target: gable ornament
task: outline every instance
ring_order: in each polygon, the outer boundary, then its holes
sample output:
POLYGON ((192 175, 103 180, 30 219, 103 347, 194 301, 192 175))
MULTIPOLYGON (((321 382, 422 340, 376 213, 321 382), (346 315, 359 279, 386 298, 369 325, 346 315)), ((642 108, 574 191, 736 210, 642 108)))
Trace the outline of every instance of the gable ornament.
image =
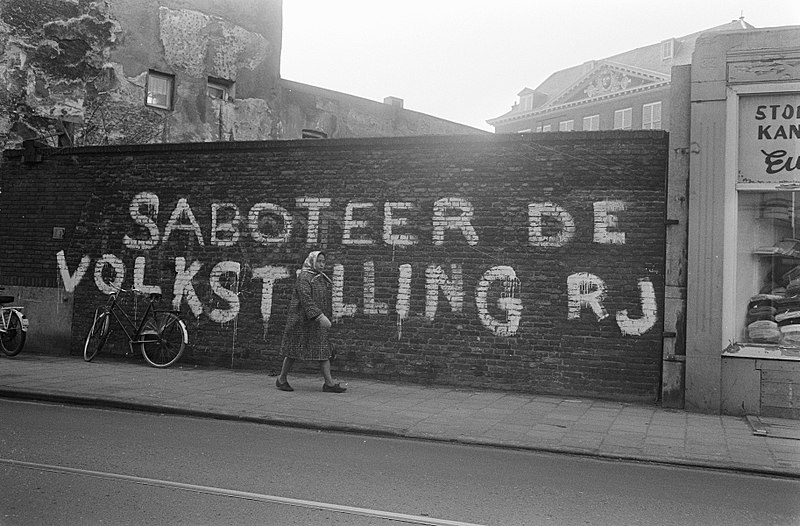
POLYGON ((593 97, 621 91, 626 89, 631 83, 631 79, 627 76, 615 71, 606 70, 596 77, 591 82, 584 91, 588 97, 593 97))

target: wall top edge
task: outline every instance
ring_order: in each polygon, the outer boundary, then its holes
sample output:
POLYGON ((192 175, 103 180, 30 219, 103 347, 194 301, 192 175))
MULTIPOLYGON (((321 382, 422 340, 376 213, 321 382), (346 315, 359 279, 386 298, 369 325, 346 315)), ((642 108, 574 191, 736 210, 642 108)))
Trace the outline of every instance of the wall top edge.
MULTIPOLYGON (((172 143, 55 148, 44 146, 36 148, 48 157, 114 153, 119 154, 154 153, 169 151, 270 151, 335 148, 402 148, 412 146, 433 146, 518 143, 530 142, 539 143, 563 142, 569 138, 585 141, 599 141, 611 139, 644 140, 660 140, 669 133, 662 130, 615 130, 586 132, 579 131, 518 134, 517 133, 479 135, 446 135, 403 137, 308 139, 256 141, 172 143)), ((25 149, 11 149, 3 151, 3 157, 10 159, 20 158, 24 156, 25 149)))

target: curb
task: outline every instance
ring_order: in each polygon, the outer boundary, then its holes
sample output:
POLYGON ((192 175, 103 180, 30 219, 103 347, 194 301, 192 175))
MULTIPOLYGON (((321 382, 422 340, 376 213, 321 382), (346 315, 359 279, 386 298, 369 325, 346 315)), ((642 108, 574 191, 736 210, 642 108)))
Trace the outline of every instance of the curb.
POLYGON ((0 398, 67 404, 88 407, 113 409, 242 422, 291 428, 358 434, 382 438, 391 438, 415 440, 532 452, 566 455, 610 461, 618 461, 644 463, 656 465, 703 469, 791 479, 800 479, 800 474, 785 470, 744 466, 731 463, 716 463, 678 459, 668 459, 643 455, 628 455, 594 452, 567 447, 525 446, 472 438, 449 438, 426 434, 412 433, 407 431, 349 424, 332 424, 265 416, 260 417, 237 414, 142 403, 138 402, 36 391, 0 389, 0 398))

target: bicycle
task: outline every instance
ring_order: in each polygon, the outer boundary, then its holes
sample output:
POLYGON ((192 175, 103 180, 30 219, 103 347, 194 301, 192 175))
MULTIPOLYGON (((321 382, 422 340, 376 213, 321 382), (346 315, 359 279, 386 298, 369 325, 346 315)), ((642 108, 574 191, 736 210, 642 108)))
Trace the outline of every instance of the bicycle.
POLYGON ((118 295, 122 292, 142 293, 136 290, 120 289, 110 294, 105 306, 96 310, 92 325, 86 337, 84 347, 84 360, 89 363, 105 345, 111 331, 112 315, 127 338, 132 353, 137 346, 148 365, 159 368, 169 367, 178 361, 188 343, 188 333, 185 323, 181 320, 176 311, 156 310, 154 304, 161 299, 161 295, 156 293, 149 294, 149 302, 141 319, 137 325, 135 313, 132 319, 118 301, 118 295))
MULTIPOLYGON (((15 356, 21 352, 25 344, 28 325, 28 320, 21 311, 24 307, 16 306, 4 306, 14 301, 14 297, 4 295, 0 297, 0 349, 6 355, 10 357, 15 356)), ((5 290, 1 286, 0 290, 5 290)))

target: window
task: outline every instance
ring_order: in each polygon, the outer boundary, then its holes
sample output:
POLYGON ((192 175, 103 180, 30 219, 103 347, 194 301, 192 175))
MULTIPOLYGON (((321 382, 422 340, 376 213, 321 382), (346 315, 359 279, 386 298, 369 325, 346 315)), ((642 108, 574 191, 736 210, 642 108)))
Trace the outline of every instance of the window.
POLYGON ((730 268, 734 271, 726 283, 734 297, 732 325, 736 331, 725 338, 752 344, 779 344, 795 356, 800 356, 800 188, 790 160, 776 168, 766 160, 775 154, 788 159, 797 160, 797 138, 778 132, 768 136, 776 128, 787 129, 795 127, 797 109, 800 105, 800 91, 775 93, 770 89, 781 90, 773 84, 743 88, 738 93, 738 111, 727 113, 738 125, 737 143, 728 159, 737 158, 736 171, 729 180, 735 184, 736 222, 728 227, 726 234, 735 244, 729 252, 737 258, 730 268), (765 149, 765 139, 769 140, 769 147, 765 149))
POLYGON ((537 125, 536 130, 537 133, 539 133, 543 131, 543 129, 542 125, 537 125))
POLYGON ((543 125, 542 130, 542 132, 550 132, 551 130, 551 125, 549 124, 545 125, 543 125))
POLYGON ((750 343, 773 344, 778 343, 785 346, 800 347, 800 299, 796 296, 800 291, 800 212, 800 191, 739 191, 738 248, 736 287, 736 319, 740 329, 737 340, 750 343))
POLYGON ((621 129, 624 130, 631 130, 632 108, 625 108, 627 109, 619 110, 615 111, 614 116, 614 129, 617 130, 621 129))
POLYGON ((207 80, 207 96, 225 101, 234 100, 234 83, 231 81, 209 77, 207 80))
POLYGON ((301 137, 304 139, 327 139, 327 133, 321 130, 311 129, 301 129, 301 137))
POLYGON ((147 76, 146 95, 146 105, 171 110, 173 105, 174 76, 153 71, 149 71, 147 76))
POLYGON ((574 128, 574 120, 566 120, 568 121, 563 121, 559 123, 559 131, 572 131, 574 128))
POLYGON ((591 115, 593 116, 583 117, 583 131, 595 131, 599 130, 599 115, 591 115))
POLYGON ((526 111, 531 110, 533 106, 533 94, 528 94, 530 95, 525 95, 520 97, 520 111, 526 111))
POLYGON ((518 133, 522 134, 523 133, 528 133, 532 132, 532 129, 528 128, 528 129, 519 130, 518 133))
POLYGON ((643 105, 642 129, 661 129, 661 102, 654 103, 643 105))
POLYGON ((662 61, 672 59, 674 56, 674 40, 672 39, 661 42, 661 57, 662 61))

